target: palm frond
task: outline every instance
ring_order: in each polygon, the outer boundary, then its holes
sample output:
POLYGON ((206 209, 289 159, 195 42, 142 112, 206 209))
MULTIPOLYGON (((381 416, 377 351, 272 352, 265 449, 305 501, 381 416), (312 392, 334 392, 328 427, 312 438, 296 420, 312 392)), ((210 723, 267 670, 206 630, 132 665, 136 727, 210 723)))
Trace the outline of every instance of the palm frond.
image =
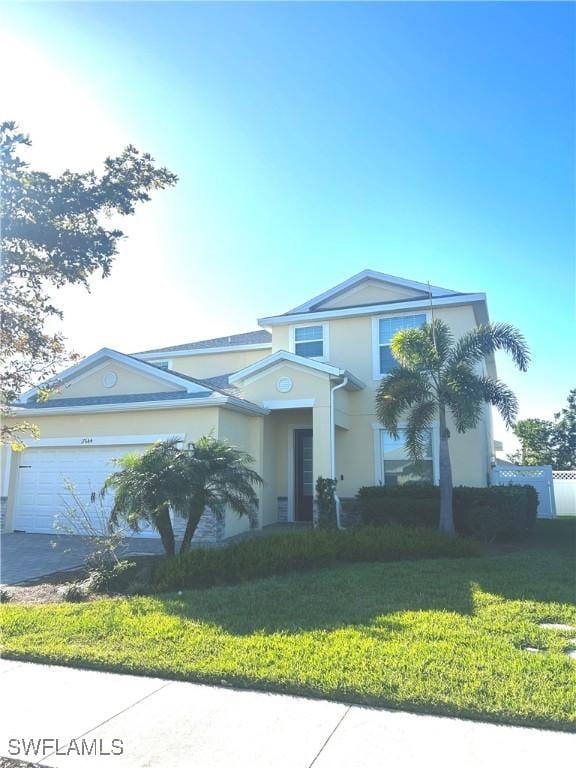
POLYGON ((474 373, 469 364, 462 362, 450 364, 445 373, 444 386, 442 394, 444 400, 449 407, 453 415, 457 431, 461 433, 476 426, 482 414, 483 397, 481 392, 480 377, 474 373))
POLYGON ((518 410, 518 402, 516 396, 508 386, 502 380, 485 377, 480 377, 480 383, 483 400, 496 408, 502 417, 507 427, 512 427, 517 418, 518 410))
POLYGON ((402 330, 396 333, 391 341, 391 352, 400 365, 410 370, 426 372, 437 371, 446 360, 453 343, 453 337, 449 328, 442 320, 436 319, 430 323, 426 323, 420 328, 402 330))
POLYGON ((390 348, 393 356, 402 367, 411 371, 419 371, 430 370, 436 366, 437 362, 437 354, 431 338, 425 327, 421 328, 415 328, 398 331, 392 338, 390 348))
POLYGON ((424 327, 429 335, 432 343, 436 351, 437 360, 439 364, 443 364, 447 360, 454 343, 454 338, 450 329, 446 323, 440 319, 433 319, 430 323, 425 325, 424 327))
POLYGON ((414 371, 400 367, 394 369, 383 379, 376 392, 376 412, 379 420, 391 435, 398 437, 398 420, 404 411, 417 403, 430 398, 431 394, 431 385, 426 375, 419 371, 414 371))
POLYGON ((479 326, 465 333, 455 344, 448 360, 449 364, 458 363, 472 364, 483 359, 498 350, 502 350, 510 354, 518 368, 523 371, 527 370, 530 359, 530 353, 524 337, 514 326, 504 323, 487 323, 479 326))
POLYGON ((429 430, 431 429, 433 421, 437 413, 437 406, 434 400, 424 400, 413 406, 408 417, 405 430, 406 446, 408 452, 411 458, 415 460, 421 459, 429 442, 429 430))

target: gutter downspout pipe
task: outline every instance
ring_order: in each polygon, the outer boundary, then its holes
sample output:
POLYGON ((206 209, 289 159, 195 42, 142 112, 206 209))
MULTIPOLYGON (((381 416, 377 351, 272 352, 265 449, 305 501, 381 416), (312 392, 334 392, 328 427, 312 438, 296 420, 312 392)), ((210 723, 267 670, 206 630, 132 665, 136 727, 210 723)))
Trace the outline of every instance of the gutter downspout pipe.
MULTIPOLYGON (((334 392, 345 387, 348 383, 348 377, 345 375, 341 383, 331 388, 330 397, 330 408, 331 456, 331 471, 332 479, 336 480, 336 448, 335 443, 336 439, 335 412, 335 399, 334 392)), ((343 529, 340 517, 340 501, 338 495, 335 493, 336 509, 336 513, 337 529, 343 529)))

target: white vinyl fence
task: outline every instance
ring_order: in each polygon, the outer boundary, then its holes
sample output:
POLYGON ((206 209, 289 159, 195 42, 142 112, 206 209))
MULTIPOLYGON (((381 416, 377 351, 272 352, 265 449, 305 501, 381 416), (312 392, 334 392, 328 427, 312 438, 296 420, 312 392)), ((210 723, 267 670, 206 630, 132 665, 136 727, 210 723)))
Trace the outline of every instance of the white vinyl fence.
POLYGON ((576 470, 556 470, 552 472, 553 478, 553 486, 556 509, 556 514, 560 516, 567 516, 569 515, 576 516, 576 470))
POLYGON ((492 485, 532 485, 538 493, 539 502, 537 514, 539 518, 551 518, 556 516, 556 511, 552 470, 551 466, 517 466, 504 465, 494 467, 492 471, 492 485))

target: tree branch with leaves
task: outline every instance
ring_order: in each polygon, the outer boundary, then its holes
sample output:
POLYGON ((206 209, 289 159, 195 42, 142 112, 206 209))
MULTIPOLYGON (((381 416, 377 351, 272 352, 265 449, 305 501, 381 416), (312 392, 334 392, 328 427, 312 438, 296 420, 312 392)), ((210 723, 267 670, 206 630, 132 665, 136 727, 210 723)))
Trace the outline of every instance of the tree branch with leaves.
MULTIPOLYGON (((26 389, 52 376, 75 357, 67 351, 63 333, 47 331, 46 324, 51 319, 62 320, 62 313, 50 297, 54 290, 69 285, 80 285, 89 290, 89 279, 100 270, 103 278, 109 277, 123 232, 106 224, 109 217, 134 215, 138 203, 149 202, 153 191, 173 186, 178 178, 164 167, 158 167, 150 155, 128 145, 118 156, 105 158, 103 172, 99 175, 93 170, 82 173, 67 170, 59 176, 32 170, 21 156, 21 152, 31 146, 30 138, 13 122, 0 123, 0 246, 2 255, 0 297, 1 327, 0 356, 0 406, 3 418, 9 414, 9 404, 26 389)), ((19 433, 31 429, 31 424, 4 425, 2 429, 2 440, 13 442, 19 433)))

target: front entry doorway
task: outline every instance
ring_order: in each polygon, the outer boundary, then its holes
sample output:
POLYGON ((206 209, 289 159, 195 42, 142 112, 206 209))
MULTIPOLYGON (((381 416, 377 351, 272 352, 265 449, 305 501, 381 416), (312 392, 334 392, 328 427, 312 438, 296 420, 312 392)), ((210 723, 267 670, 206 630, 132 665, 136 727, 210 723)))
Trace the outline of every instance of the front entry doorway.
POLYGON ((294 518, 296 522, 313 522, 313 502, 314 492, 313 469, 313 429, 295 429, 294 434, 294 447, 295 489, 294 518))

